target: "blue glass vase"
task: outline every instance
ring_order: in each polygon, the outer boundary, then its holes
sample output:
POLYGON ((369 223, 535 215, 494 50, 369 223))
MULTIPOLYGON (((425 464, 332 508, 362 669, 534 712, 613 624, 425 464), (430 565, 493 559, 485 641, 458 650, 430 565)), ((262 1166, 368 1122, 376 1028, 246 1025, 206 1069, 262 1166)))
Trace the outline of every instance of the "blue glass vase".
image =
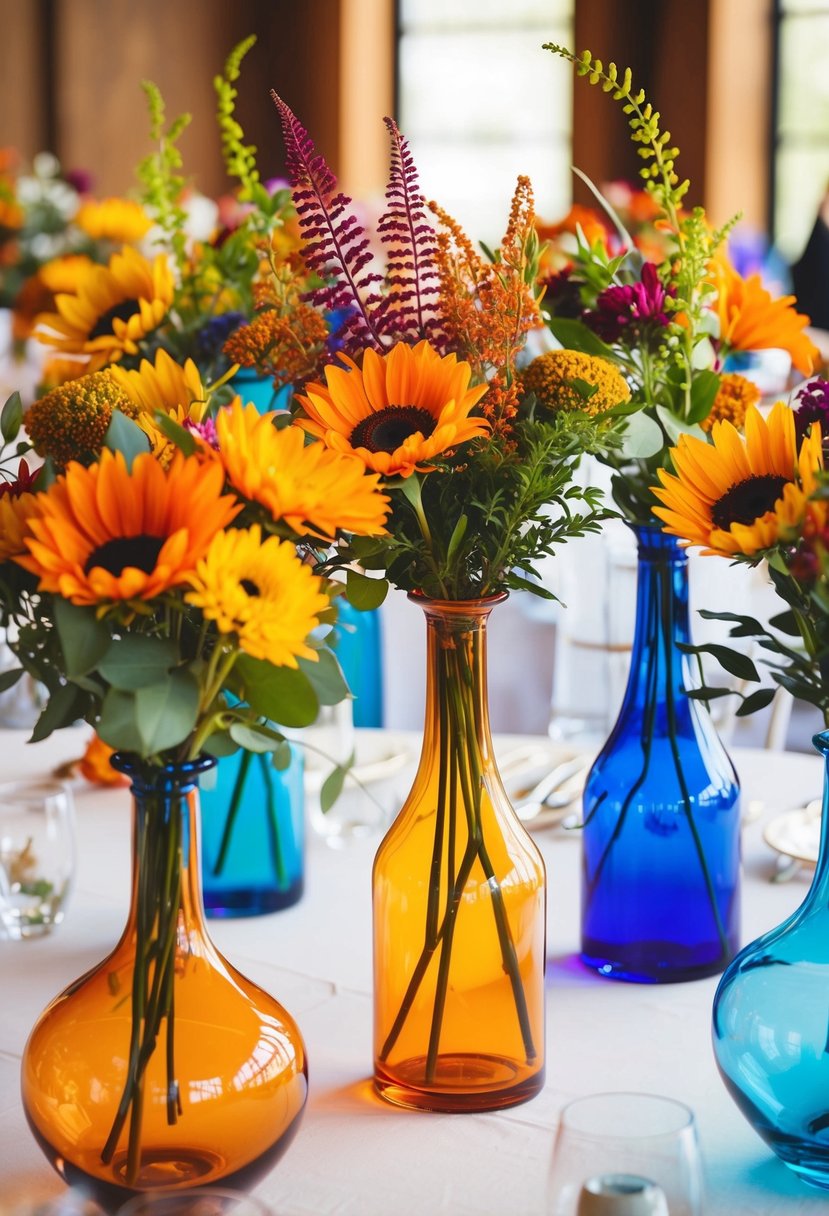
POLYGON ((241 368, 228 382, 232 390, 240 395, 243 404, 253 403, 260 413, 276 410, 288 409, 291 401, 291 386, 274 387, 272 377, 260 375, 254 368, 241 368))
POLYGON ((202 872, 204 904, 207 917, 241 917, 273 912, 295 904, 302 896, 304 880, 304 831, 303 760, 301 751, 292 746, 290 764, 283 772, 273 769, 270 755, 241 751, 219 760, 215 787, 202 790, 202 872))
POLYGON ((819 857, 810 890, 800 908, 779 926, 744 948, 729 966, 721 980, 714 1000, 713 1043, 716 1059, 725 1084, 744 1116, 784 1163, 805 1181, 829 1191, 829 731, 814 737, 814 745, 823 753, 826 765, 819 857))
POLYGON ((359 611, 341 596, 337 600, 337 623, 334 647, 353 698, 353 720, 356 727, 381 727, 383 723, 382 663, 380 614, 378 610, 359 611))
POLYGON ((619 716, 587 779, 584 797, 582 895, 582 960, 604 976, 639 982, 666 982, 695 979, 723 971, 739 945, 739 787, 735 772, 705 709, 686 694, 690 674, 688 658, 679 647, 689 641, 687 556, 676 540, 653 526, 634 527, 638 543, 636 624, 627 686, 619 716))

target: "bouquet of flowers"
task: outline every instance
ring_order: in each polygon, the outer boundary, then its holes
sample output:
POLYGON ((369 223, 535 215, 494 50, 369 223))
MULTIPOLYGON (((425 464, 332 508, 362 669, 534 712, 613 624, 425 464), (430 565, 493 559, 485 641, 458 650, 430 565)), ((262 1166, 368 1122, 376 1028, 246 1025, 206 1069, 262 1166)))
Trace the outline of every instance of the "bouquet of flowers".
POLYGON ((649 524, 654 501, 650 489, 658 469, 668 465, 670 449, 684 432, 702 438, 713 420, 725 417, 740 424, 748 407, 760 399, 756 388, 743 377, 724 369, 730 353, 776 347, 788 350, 796 367, 806 375, 816 368, 820 354, 803 330, 809 320, 793 310, 793 296, 774 300, 754 274, 745 280, 729 264, 721 246, 733 222, 713 231, 701 206, 685 211, 683 204, 690 183, 680 180, 675 166, 678 152, 642 90, 634 89, 629 68, 623 74, 585 51, 580 56, 552 42, 545 48, 573 63, 578 73, 622 104, 643 164, 641 171, 645 192, 652 204, 650 222, 662 243, 638 247, 611 203, 588 182, 615 231, 615 240, 576 225, 576 247, 570 264, 548 279, 546 296, 552 332, 564 345, 606 358, 619 368, 631 387, 631 399, 619 412, 630 411, 620 446, 608 452, 614 497, 628 522, 649 524))

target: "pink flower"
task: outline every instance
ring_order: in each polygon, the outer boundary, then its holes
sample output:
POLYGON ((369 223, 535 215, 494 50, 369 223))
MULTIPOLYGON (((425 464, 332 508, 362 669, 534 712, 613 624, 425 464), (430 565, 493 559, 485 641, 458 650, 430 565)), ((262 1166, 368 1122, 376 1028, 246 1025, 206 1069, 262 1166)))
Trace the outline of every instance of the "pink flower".
POLYGON ((583 320, 607 343, 617 343, 624 333, 629 340, 639 340, 654 328, 663 328, 669 324, 669 317, 664 309, 667 293, 660 280, 656 268, 652 263, 647 262, 643 265, 640 282, 607 288, 598 295, 595 311, 585 313, 583 320))

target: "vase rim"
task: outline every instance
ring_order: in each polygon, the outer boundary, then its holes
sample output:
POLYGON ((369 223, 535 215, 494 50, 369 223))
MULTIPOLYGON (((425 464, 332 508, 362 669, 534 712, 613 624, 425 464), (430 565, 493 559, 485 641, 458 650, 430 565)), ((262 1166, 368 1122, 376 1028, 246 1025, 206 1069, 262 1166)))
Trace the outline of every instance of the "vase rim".
POLYGON ((812 740, 812 744, 816 750, 825 755, 829 754, 829 728, 828 728, 813 735, 812 740))
POLYGON ((171 778, 181 776, 188 777, 197 776, 217 765, 217 758, 204 752, 194 759, 180 762, 169 762, 158 766, 150 764, 148 760, 131 751, 119 750, 112 755, 110 762, 113 768, 129 776, 137 775, 145 777, 171 778))
POLYGON ((467 611, 493 607, 506 601, 509 596, 509 592, 505 590, 485 596, 463 599, 444 599, 430 597, 418 590, 412 590, 407 593, 407 598, 413 602, 424 608, 437 608, 448 611, 467 611))

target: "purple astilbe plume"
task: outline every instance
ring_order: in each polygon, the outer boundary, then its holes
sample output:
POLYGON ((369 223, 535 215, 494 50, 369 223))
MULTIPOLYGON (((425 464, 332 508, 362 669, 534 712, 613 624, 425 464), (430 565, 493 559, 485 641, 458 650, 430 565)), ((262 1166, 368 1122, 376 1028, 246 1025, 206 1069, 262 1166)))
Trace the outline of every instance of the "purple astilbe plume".
POLYGON ((632 284, 608 287, 597 296, 595 311, 587 311, 582 319, 607 343, 616 342, 624 335, 639 341, 648 333, 666 327, 669 323, 669 317, 665 311, 667 293, 660 280, 656 268, 652 263, 646 262, 643 267, 640 281, 632 284))
POLYGON ((286 103, 272 90, 271 95, 280 115, 286 148, 286 166, 293 188, 292 193, 305 243, 303 253, 306 265, 324 280, 324 285, 308 293, 305 299, 323 311, 346 310, 347 320, 340 335, 341 350, 356 357, 365 347, 383 350, 378 310, 381 300, 374 287, 383 277, 367 270, 372 257, 367 236, 358 220, 349 210, 353 200, 337 189, 336 179, 322 156, 317 152, 308 134, 286 103))
POLYGON ((798 443, 805 437, 812 423, 819 422, 824 442, 829 438, 829 381, 818 378, 809 383, 796 394, 796 400, 800 403, 795 410, 795 424, 798 443))
POLYGON ((409 147, 393 119, 386 117, 384 121, 391 139, 390 175, 386 191, 387 208, 377 226, 386 250, 387 261, 386 282, 389 291, 380 302, 378 329, 396 341, 415 342, 426 337, 440 347, 438 274, 435 262, 436 238, 434 230, 427 218, 425 202, 420 190, 417 172, 409 147))

